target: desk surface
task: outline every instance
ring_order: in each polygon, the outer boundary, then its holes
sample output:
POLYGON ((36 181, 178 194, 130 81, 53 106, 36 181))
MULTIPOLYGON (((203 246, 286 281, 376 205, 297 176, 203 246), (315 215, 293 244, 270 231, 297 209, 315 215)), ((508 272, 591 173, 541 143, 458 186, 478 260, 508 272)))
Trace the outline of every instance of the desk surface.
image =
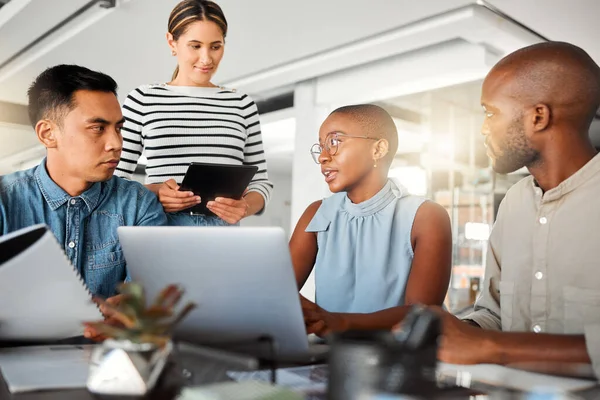
MULTIPOLYGON (((176 355, 176 360, 170 363, 158 383, 154 391, 143 399, 155 399, 166 400, 175 398, 181 387, 185 386, 206 384, 231 380, 226 375, 227 370, 236 369, 243 369, 244 360, 249 358, 240 357, 240 361, 236 362, 235 358, 222 358, 217 353, 213 354, 185 353, 180 352, 176 355)), ((113 399, 117 400, 126 399, 132 399, 132 397, 102 396, 95 396, 84 389, 70 390, 62 390, 14 394, 10 393, 4 379, 0 376, 0 400, 60 400, 113 399)), ((467 399, 472 392, 460 388, 449 390, 442 393, 437 398, 467 399)), ((588 399, 600 399, 600 386, 596 386, 589 389, 578 391, 575 398, 588 399)), ((521 398, 521 394, 514 391, 499 389, 503 398, 521 398)), ((325 399, 325 396, 312 396, 311 400, 325 399)), ((470 368, 476 368, 479 366, 471 366, 470 368)))

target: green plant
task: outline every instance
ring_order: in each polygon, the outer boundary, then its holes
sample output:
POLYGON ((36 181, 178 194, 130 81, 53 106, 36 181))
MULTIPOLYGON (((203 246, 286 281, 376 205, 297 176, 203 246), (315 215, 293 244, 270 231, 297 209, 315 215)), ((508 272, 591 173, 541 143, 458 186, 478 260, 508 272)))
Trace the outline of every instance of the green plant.
POLYGON ((152 343, 162 347, 169 341, 173 329, 196 305, 190 302, 183 307, 180 312, 176 314, 174 309, 181 299, 184 291, 176 285, 168 285, 157 295, 153 303, 147 308, 145 291, 141 284, 130 282, 120 284, 117 289, 120 295, 107 301, 99 298, 94 299, 99 305, 106 318, 102 321, 83 323, 102 336, 119 340, 127 340, 137 343, 152 343))

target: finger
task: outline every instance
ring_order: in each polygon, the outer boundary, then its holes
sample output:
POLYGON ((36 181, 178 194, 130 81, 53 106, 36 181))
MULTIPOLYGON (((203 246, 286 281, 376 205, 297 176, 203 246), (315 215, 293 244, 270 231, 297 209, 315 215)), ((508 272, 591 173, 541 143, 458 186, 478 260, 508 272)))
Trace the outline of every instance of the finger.
POLYGON ((169 198, 159 199, 161 203, 164 206, 169 206, 178 207, 184 205, 190 207, 194 205, 199 204, 201 201, 199 197, 189 197, 191 198, 181 199, 177 199, 169 198))
POLYGON ((224 219, 228 218, 229 219, 236 220, 235 222, 239 221, 245 215, 238 209, 225 206, 224 207, 216 206, 212 206, 207 205, 208 209, 218 215, 224 219))
POLYGON ((162 198, 180 199, 184 199, 189 198, 194 196, 194 193, 190 191, 180 191, 167 189, 163 189, 165 190, 159 191, 159 197, 162 198))
POLYGON ((170 179, 164 182, 164 184, 168 187, 174 190, 178 190, 179 189, 179 185, 177 185, 177 183, 174 179, 170 179))
POLYGON ((238 217, 230 213, 225 212, 218 210, 213 209, 209 207, 209 210, 213 212, 216 216, 220 218, 229 224, 235 224, 241 220, 241 217, 238 217))
POLYGON ((244 201, 242 200, 237 200, 229 198, 218 197, 213 200, 217 203, 232 206, 237 208, 241 207, 245 207, 244 201), (243 205, 238 205, 241 203, 243 205))
POLYGON ((213 205, 211 206, 207 204, 206 207, 214 213, 219 212, 224 215, 226 215, 230 217, 231 218, 236 218, 240 219, 244 216, 244 212, 240 209, 227 206, 217 205, 213 205))

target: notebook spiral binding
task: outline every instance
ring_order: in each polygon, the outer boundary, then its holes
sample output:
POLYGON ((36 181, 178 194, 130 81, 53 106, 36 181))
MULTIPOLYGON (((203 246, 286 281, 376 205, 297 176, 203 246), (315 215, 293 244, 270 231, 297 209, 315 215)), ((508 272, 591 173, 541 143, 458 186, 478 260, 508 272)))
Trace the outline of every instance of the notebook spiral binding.
POLYGON ((85 290, 88 294, 91 302, 93 302, 100 313, 105 317, 106 316, 102 311, 98 303, 94 302, 94 296, 87 285, 84 279, 76 267, 72 264, 71 260, 67 257, 66 253, 61 246, 54 234, 50 230, 46 225, 45 228, 45 235, 49 233, 52 238, 62 251, 61 252, 67 262, 71 267, 77 278, 80 282, 85 290))

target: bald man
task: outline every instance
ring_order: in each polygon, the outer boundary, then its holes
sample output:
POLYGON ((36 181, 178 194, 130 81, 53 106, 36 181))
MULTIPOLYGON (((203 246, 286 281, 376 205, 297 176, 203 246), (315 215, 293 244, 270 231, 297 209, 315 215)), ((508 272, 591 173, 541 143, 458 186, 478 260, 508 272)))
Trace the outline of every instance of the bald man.
POLYGON ((581 49, 568 43, 548 42, 521 49, 505 57, 490 72, 483 83, 481 100, 485 113, 483 133, 494 170, 505 174, 526 166, 531 175, 512 186, 502 202, 489 241, 489 250, 484 283, 473 313, 463 322, 448 314, 444 314, 444 338, 439 355, 441 360, 453 363, 496 363, 503 364, 523 362, 592 363, 596 374, 600 375, 600 207, 600 157, 589 139, 589 127, 600 105, 600 67, 581 49))

